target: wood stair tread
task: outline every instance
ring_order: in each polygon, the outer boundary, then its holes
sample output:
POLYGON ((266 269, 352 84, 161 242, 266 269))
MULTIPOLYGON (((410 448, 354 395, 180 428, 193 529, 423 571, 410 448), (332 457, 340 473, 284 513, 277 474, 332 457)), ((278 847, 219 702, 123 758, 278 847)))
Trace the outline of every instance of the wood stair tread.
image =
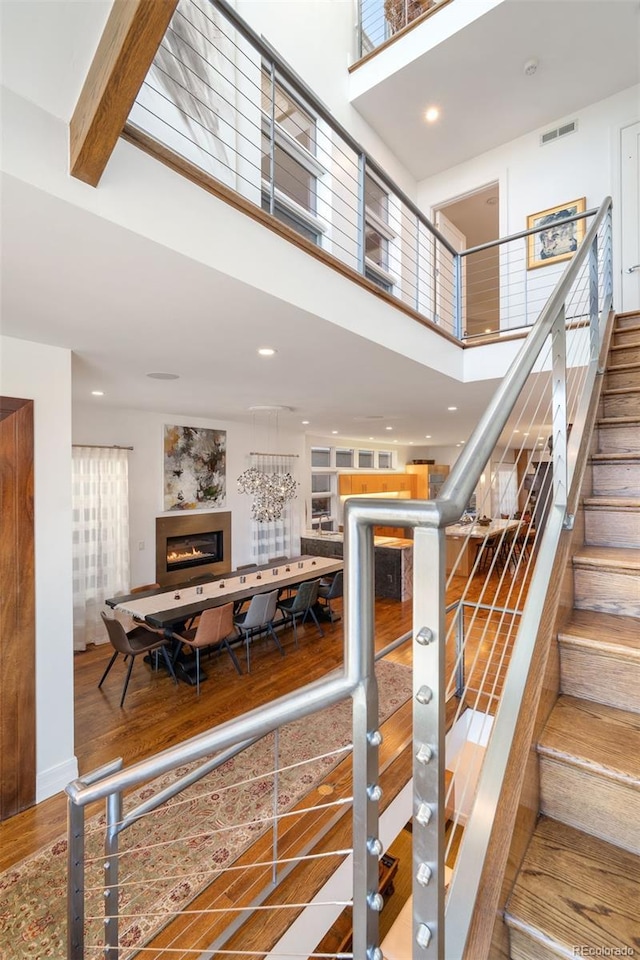
POLYGON ((584 506, 592 508, 614 508, 618 510, 632 510, 640 508, 640 497, 629 497, 596 496, 583 499, 584 506))
POLYGON ((634 571, 640 570, 640 548, 626 548, 595 546, 580 546, 573 558, 574 565, 597 567, 604 569, 620 569, 634 571))
POLYGON ((570 620, 558 634, 558 639, 561 643, 576 646, 593 648, 594 652, 621 656, 627 658, 640 660, 640 622, 634 617, 617 615, 590 610, 582 610, 574 609, 570 620))
MULTIPOLYGON (((619 364, 607 364, 607 373, 622 372, 640 371, 640 363, 636 361, 634 362, 630 362, 619 364)), ((628 347, 632 347, 633 343, 625 346, 628 347)), ((620 347, 616 349, 621 349, 620 347)))
POLYGON ((526 934, 543 948, 561 957, 574 957, 576 946, 584 945, 605 955, 611 955, 610 950, 626 948, 637 951, 640 946, 640 923, 637 906, 640 901, 640 859, 627 851, 554 820, 543 817, 538 823, 505 912, 505 918, 508 925, 526 934))
POLYGON ((640 416, 630 415, 629 416, 615 417, 605 417, 597 419, 597 425, 607 427, 623 426, 636 424, 640 424, 640 416))
POLYGON ((640 459, 640 453, 624 452, 612 452, 610 453, 597 453, 591 454, 591 460, 595 462, 632 462, 640 459))
POLYGON ((623 396, 637 394, 640 392, 640 387, 635 387, 612 388, 607 388, 602 390, 602 396, 623 396))
POLYGON ((640 716, 631 712, 561 694, 550 715, 538 745, 538 751, 541 755, 580 767, 640 789, 640 716))

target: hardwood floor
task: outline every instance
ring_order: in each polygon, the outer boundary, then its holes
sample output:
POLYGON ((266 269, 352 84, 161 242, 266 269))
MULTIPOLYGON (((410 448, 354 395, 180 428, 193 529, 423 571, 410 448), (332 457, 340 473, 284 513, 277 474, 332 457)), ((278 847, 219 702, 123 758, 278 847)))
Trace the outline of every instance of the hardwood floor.
MULTIPOLYGON (((81 774, 88 772, 118 756, 128 765, 322 677, 342 665, 342 620, 333 625, 325 624, 323 639, 312 624, 299 628, 299 648, 295 648, 291 630, 281 634, 286 655, 282 658, 271 641, 257 641, 252 648, 251 673, 238 676, 227 654, 204 659, 202 666, 207 675, 198 698, 195 689, 180 682, 176 687, 164 671, 156 672, 140 660, 135 664, 123 709, 119 707, 125 665, 117 662, 100 691, 96 686, 112 652, 108 643, 75 655, 75 719, 76 753, 81 774)), ((66 830, 66 795, 60 794, 0 824, 0 871, 26 857, 66 830)), ((376 646, 378 650, 411 628, 412 603, 379 599, 376 604, 376 646)), ((507 662, 491 666, 496 654, 487 630, 472 631, 468 654, 471 671, 494 670, 498 694, 507 662)), ((469 600, 483 590, 483 602, 505 602, 507 587, 496 579, 487 587, 481 577, 469 594, 469 600)), ((451 602, 460 597, 467 581, 456 577, 449 587, 447 599, 451 602)), ((407 643, 392 655, 397 662, 411 663, 411 643, 407 643)))

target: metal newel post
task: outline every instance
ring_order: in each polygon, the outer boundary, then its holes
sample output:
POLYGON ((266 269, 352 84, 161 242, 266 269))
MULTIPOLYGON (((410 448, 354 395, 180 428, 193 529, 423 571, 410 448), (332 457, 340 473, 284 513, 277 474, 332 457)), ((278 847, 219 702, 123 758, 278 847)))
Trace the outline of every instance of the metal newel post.
POLYGON ((444 852, 445 690, 445 530, 434 527, 416 527, 414 531, 413 668, 413 773, 414 791, 413 844, 413 958, 444 960, 444 852))
POLYGON ((84 956, 84 849, 85 833, 84 806, 78 806, 70 798, 67 802, 68 810, 68 829, 69 839, 67 855, 68 870, 67 889, 67 951, 69 960, 83 960, 84 956))
POLYGON ((358 185, 357 210, 358 256, 358 269, 363 277, 365 274, 366 232, 366 213, 365 208, 366 204, 365 195, 366 157, 365 153, 360 153, 358 159, 358 185))
POLYGON ((455 642, 456 664, 456 696, 459 700, 463 697, 465 688, 465 666, 464 662, 465 648, 464 603, 460 602, 456 613, 456 629, 455 642))
POLYGON ((454 281, 454 334, 458 339, 462 339, 462 258, 460 254, 456 253, 453 261, 454 281))
POLYGON ((358 683, 353 695, 353 956, 375 960, 379 954, 378 914, 383 904, 378 888, 378 860, 383 851, 378 835, 378 810, 381 793, 379 782, 378 749, 381 739, 378 727, 378 693, 374 665, 374 547, 372 525, 357 521, 357 508, 351 511, 348 500, 345 509, 345 565, 347 576, 345 591, 345 628, 347 632, 347 671, 358 683))
POLYGON ((599 339, 599 299, 598 266, 598 237, 595 235, 589 254, 589 291, 590 313, 590 360, 597 363, 599 351, 598 347, 599 339))
POLYGON ((275 886, 277 882, 278 856, 278 830, 279 822, 278 817, 279 795, 279 728, 274 729, 274 777, 273 800, 273 817, 274 815, 272 854, 273 861, 272 870, 272 881, 275 886))
POLYGON ((565 309, 564 304, 553 323, 552 332, 552 426, 553 505, 566 508, 568 493, 567 432, 567 394, 566 371, 566 336, 565 309))
POLYGON ((122 819, 122 795, 119 791, 108 795, 106 802, 106 819, 104 877, 105 881, 105 956, 110 960, 116 960, 119 956, 119 890, 118 883, 119 865, 118 861, 119 851, 119 832, 122 819))

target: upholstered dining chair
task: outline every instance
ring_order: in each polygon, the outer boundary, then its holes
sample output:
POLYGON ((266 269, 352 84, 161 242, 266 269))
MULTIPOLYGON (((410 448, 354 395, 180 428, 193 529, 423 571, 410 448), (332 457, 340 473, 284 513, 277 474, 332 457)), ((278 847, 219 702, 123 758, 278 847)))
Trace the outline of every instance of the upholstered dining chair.
POLYGON ((268 593, 254 595, 251 599, 248 610, 235 616, 234 623, 241 633, 246 645, 247 672, 250 672, 250 645, 254 637, 262 633, 267 633, 273 640, 280 653, 284 656, 284 651, 273 628, 273 620, 276 614, 279 591, 275 590, 268 593))
POLYGON ((150 583, 129 588, 131 594, 136 594, 149 591, 162 589, 160 583, 150 583))
POLYGON ((101 610, 101 615, 114 651, 98 685, 100 689, 120 653, 126 658, 130 658, 119 707, 123 706, 135 658, 141 654, 149 654, 154 651, 161 651, 168 669, 175 683, 177 683, 173 665, 167 651, 167 640, 165 636, 143 625, 138 625, 127 632, 120 621, 107 615, 101 610))
POLYGON ((197 696, 200 692, 200 650, 205 649, 220 650, 225 649, 229 654, 238 674, 242 674, 242 669, 236 655, 231 646, 229 641, 238 637, 233 618, 233 602, 220 606, 206 609, 201 613, 196 627, 188 629, 180 633, 172 633, 173 639, 186 644, 193 648, 196 654, 196 678, 197 696))
POLYGON ((326 612, 333 627, 334 619, 338 619, 334 613, 331 604, 332 600, 336 599, 343 596, 343 571, 339 569, 331 579, 321 579, 318 590, 318 602, 326 607, 326 612))
POLYGON ((285 622, 290 620, 293 626, 294 640, 297 647, 297 621, 304 623, 310 614, 322 637, 324 633, 313 608, 317 600, 320 581, 319 579, 301 583, 293 596, 279 600, 277 605, 285 622))

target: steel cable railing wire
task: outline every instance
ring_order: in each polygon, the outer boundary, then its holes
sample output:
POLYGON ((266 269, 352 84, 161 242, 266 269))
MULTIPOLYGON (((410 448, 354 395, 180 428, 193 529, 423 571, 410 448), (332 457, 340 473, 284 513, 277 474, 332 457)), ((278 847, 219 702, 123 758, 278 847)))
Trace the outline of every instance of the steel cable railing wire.
MULTIPOLYGON (((493 628, 494 640, 485 659, 485 670, 477 688, 477 694, 472 709, 477 710, 482 696, 486 698, 489 704, 497 699, 496 691, 501 671, 505 661, 508 647, 508 640, 513 632, 513 626, 516 620, 512 620, 512 627, 509 631, 509 635, 502 647, 502 652, 496 666, 494 662, 494 654, 502 633, 502 622, 508 614, 502 607, 501 621, 497 628, 493 628), (493 667, 493 681, 487 693, 485 682, 489 672, 493 667)), ((512 562, 514 563, 514 575, 511 582, 514 586, 517 582, 518 574, 521 567, 522 551, 516 562, 515 558, 517 551, 517 538, 514 537, 510 543, 507 555, 503 557, 504 569, 500 583, 501 587, 504 579, 504 574, 509 568, 512 562)), ((518 609, 524 588, 526 579, 526 574, 520 586, 519 595, 515 604, 516 611, 518 609)), ((569 357, 570 373, 580 362, 580 358, 576 356, 569 357)), ((460 805, 464 807, 464 802, 469 786, 468 780, 463 787, 463 795, 460 799, 460 805)), ((480 642, 484 646, 485 636, 489 629, 488 619, 477 649, 480 650, 480 642)), ((494 562, 504 550, 504 535, 499 550, 495 551, 494 562)), ((452 673, 452 678, 456 677, 460 664, 458 658, 452 673)), ((477 609, 465 635, 471 631, 473 623, 478 612, 477 609)), ((450 680, 447 692, 448 697, 453 691, 453 684, 450 680)), ((510 605, 512 590, 511 586, 505 604, 510 605)), ((523 480, 517 493, 519 499, 524 481, 523 474, 523 480)), ((507 442, 507 448, 511 448, 513 435, 507 442)), ((569 400, 568 407, 569 415, 571 414, 572 406, 571 400, 569 400)), ((531 523, 526 532, 527 541, 531 530, 531 523)), ((459 797, 459 779, 458 777, 456 797, 459 797)), ((579 392, 580 383, 578 380, 576 392, 579 392)), ((547 494, 548 499, 551 495, 551 491, 549 487, 547 494)), ((474 662, 471 673, 475 671, 475 664, 474 662)), ((480 734, 481 739, 484 731, 481 729, 480 734)), ((533 450, 529 462, 529 466, 533 455, 533 450)), ((582 359, 583 371, 585 360, 582 359)), ((465 656, 463 650, 460 656, 465 656)), ((466 703, 466 699, 463 699, 462 703, 466 703)), ((458 717, 460 711, 460 707, 458 707, 458 717)), ((483 726, 487 723, 485 719, 483 726)))

